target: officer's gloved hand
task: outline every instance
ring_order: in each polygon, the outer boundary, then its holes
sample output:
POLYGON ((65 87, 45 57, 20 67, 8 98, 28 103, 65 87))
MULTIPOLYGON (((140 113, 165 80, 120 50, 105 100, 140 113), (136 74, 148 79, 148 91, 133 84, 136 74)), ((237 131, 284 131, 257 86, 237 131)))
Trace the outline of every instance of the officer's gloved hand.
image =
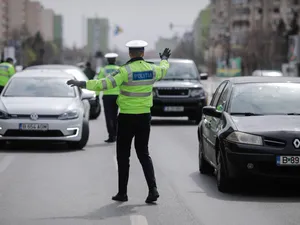
POLYGON ((82 88, 86 88, 86 82, 84 81, 70 80, 68 80, 67 83, 67 85, 70 85, 72 87, 76 86, 82 88))
POLYGON ((159 55, 161 59, 162 60, 166 60, 170 57, 171 53, 171 50, 169 48, 165 48, 163 53, 161 54, 160 52, 159 55))

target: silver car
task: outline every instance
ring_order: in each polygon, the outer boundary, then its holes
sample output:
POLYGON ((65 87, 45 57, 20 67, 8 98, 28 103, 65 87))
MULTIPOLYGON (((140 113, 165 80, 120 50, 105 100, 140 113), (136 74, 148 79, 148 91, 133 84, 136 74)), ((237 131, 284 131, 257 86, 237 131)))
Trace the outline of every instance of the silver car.
MULTIPOLYGON (((87 100, 94 97, 94 93, 90 92, 82 92, 78 87, 71 87, 66 84, 67 80, 75 78, 71 75, 60 71, 39 71, 29 70, 18 73, 13 76, 5 87, 0 96, 0 142, 19 140, 36 140, 59 141, 67 142, 70 149, 81 149, 85 147, 89 137, 89 114, 90 106, 87 100)), ((5 146, 3 142, 0 146, 5 146)))

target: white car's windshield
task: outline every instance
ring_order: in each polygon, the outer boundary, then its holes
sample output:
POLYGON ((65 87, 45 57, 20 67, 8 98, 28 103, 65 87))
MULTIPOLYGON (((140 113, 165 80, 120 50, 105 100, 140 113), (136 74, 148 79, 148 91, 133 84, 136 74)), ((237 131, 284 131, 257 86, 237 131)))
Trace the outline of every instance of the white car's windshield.
POLYGON ((30 78, 26 77, 17 77, 12 79, 7 88, 3 96, 8 97, 67 97, 71 98, 76 96, 75 89, 67 85, 66 83, 68 79, 63 78, 33 77, 30 78))
POLYGON ((232 94, 230 108, 230 113, 235 114, 242 113, 265 114, 300 114, 300 103, 299 99, 300 93, 300 84, 296 83, 252 83, 250 84, 239 84, 235 86, 232 94))
POLYGON ((81 70, 77 69, 64 69, 65 72, 74 76, 77 80, 82 81, 87 81, 88 79, 87 77, 81 70))
MULTIPOLYGON (((188 80, 199 80, 198 71, 194 63, 192 62, 170 62, 170 67, 166 75, 163 79, 166 80, 172 80, 176 79, 183 80, 187 79, 188 80)), ((159 65, 159 62, 155 62, 156 65, 159 65)))

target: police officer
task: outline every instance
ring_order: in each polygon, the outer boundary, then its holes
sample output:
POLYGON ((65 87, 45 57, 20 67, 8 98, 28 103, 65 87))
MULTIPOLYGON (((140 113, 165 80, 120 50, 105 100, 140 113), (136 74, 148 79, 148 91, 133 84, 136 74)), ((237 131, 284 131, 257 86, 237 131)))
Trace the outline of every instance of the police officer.
POLYGON ((4 87, 12 76, 16 73, 14 66, 14 60, 11 58, 7 58, 6 61, 0 64, 0 93, 1 93, 4 87))
POLYGON ((97 73, 93 70, 90 62, 87 62, 85 66, 87 67, 84 69, 84 72, 86 76, 87 76, 89 80, 95 79, 94 78, 94 77, 96 74, 97 73))
POLYGON ((151 203, 157 201, 159 194, 157 188, 154 170, 151 158, 148 149, 151 121, 151 117, 150 110, 153 104, 153 100, 152 91, 154 82, 163 78, 166 74, 169 67, 168 59, 171 51, 167 48, 160 56, 162 60, 158 66, 144 60, 144 48, 148 45, 146 41, 135 40, 127 43, 126 45, 129 49, 130 60, 124 65, 104 79, 88 81, 87 82, 74 80, 69 80, 67 84, 73 86, 77 86, 82 88, 86 88, 90 90, 99 91, 110 89, 120 86, 120 94, 117 100, 120 110, 118 118, 117 147, 117 154, 119 185, 117 194, 111 198, 116 201, 128 201, 127 192, 127 187, 129 175, 129 163, 131 144, 134 136, 135 138, 135 147, 138 158, 142 166, 149 190, 148 196, 145 203, 151 203))
MULTIPOLYGON (((111 143, 116 142, 117 124, 118 109, 117 100, 118 96, 120 92, 120 91, 119 87, 117 87, 112 89, 106 90, 103 91, 103 102, 105 114, 107 130, 109 135, 108 139, 104 142, 111 143)), ((116 64, 116 59, 119 55, 115 53, 109 53, 105 55, 106 60, 107 58, 108 64, 103 69, 102 67, 98 76, 98 79, 102 79, 107 77, 111 73, 120 68, 116 64)))

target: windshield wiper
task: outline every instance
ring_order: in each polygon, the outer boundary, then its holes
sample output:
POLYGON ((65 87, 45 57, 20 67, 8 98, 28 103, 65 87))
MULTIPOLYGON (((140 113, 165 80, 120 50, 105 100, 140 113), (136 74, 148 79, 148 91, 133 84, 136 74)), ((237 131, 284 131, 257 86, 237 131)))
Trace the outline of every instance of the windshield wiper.
POLYGON ((300 113, 288 113, 285 115, 300 115, 300 113))
POLYGON ((230 113, 230 115, 237 115, 252 116, 260 116, 265 114, 260 114, 249 112, 232 112, 234 113, 230 113))

